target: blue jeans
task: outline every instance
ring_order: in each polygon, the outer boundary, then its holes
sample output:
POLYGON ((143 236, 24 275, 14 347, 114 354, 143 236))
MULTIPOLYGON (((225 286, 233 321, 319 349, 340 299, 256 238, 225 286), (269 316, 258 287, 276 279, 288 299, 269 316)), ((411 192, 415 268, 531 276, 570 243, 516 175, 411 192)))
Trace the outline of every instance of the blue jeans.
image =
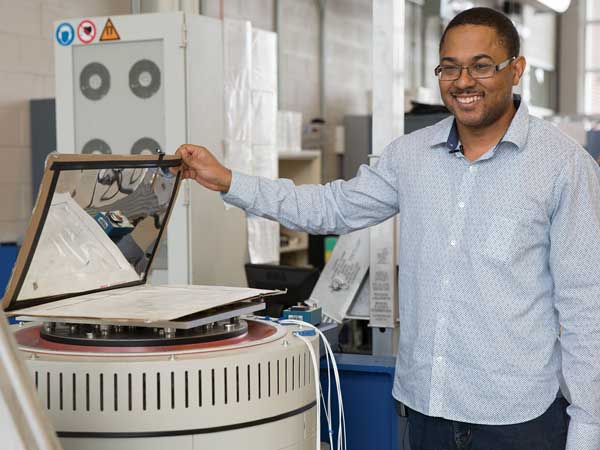
POLYGON ((568 403, 563 397, 556 399, 543 415, 527 422, 511 425, 482 425, 451 421, 445 419, 427 416, 413 410, 408 409, 408 429, 410 444, 410 450, 565 450, 567 432, 569 420, 566 410, 568 403))

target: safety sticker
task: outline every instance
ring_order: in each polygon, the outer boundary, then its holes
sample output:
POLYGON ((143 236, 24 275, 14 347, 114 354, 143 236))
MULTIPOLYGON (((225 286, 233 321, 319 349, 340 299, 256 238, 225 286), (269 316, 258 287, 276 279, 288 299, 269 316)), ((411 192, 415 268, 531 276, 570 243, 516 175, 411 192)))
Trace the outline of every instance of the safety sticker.
POLYGON ((102 33, 100 37, 100 41, 115 41, 120 40, 120 36, 110 18, 108 18, 102 33))
POLYGON ((80 22, 77 29, 77 34, 79 39, 83 44, 87 44, 91 43, 94 39, 96 35, 96 27, 94 23, 87 19, 80 22))
POLYGON ((66 22, 63 22, 57 27, 56 32, 56 40, 59 44, 63 46, 67 46, 71 44, 74 40, 75 34, 74 30, 71 24, 66 22))

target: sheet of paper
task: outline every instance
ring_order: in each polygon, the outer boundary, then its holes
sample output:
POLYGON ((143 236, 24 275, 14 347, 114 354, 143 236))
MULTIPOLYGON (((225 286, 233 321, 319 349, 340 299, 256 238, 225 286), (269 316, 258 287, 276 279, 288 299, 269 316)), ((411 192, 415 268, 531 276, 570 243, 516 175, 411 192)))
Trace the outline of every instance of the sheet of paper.
POLYGON ((142 285, 133 287, 95 293, 52 302, 47 304, 18 310, 12 313, 18 315, 63 318, 117 319, 143 322, 147 323, 177 319, 191 314, 247 299, 279 293, 275 291, 233 287, 213 286, 178 285, 142 285))

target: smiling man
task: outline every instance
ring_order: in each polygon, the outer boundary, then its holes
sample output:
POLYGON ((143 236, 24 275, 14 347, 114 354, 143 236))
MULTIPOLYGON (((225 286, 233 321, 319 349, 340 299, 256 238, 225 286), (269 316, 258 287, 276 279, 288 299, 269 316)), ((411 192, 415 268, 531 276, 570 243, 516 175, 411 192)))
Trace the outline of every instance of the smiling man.
POLYGON ((399 305, 402 322, 393 396, 407 407, 411 450, 600 450, 600 168, 582 148, 548 123, 533 117, 512 92, 524 73, 526 61, 519 53, 519 35, 509 18, 489 8, 474 8, 457 15, 446 28, 440 44, 440 64, 435 71, 444 103, 454 116, 425 129, 400 137, 388 145, 375 167, 362 166, 353 180, 295 187, 290 180, 270 180, 234 172, 221 165, 206 148, 185 144, 176 151, 184 159, 184 176, 225 194, 223 199, 252 213, 278 221, 287 227, 315 233, 346 233, 378 223, 400 212, 399 305))

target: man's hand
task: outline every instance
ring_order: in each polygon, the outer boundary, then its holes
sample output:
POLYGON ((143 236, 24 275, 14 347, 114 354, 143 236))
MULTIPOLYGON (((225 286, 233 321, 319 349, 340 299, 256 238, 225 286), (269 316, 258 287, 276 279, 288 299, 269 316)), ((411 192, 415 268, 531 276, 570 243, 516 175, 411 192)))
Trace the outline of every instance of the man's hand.
POLYGON ((182 167, 182 175, 184 179, 192 179, 209 189, 226 193, 229 189, 231 184, 232 174, 231 170, 222 165, 206 148, 199 146, 188 144, 184 144, 178 148, 175 154, 181 157, 183 162, 182 167))

